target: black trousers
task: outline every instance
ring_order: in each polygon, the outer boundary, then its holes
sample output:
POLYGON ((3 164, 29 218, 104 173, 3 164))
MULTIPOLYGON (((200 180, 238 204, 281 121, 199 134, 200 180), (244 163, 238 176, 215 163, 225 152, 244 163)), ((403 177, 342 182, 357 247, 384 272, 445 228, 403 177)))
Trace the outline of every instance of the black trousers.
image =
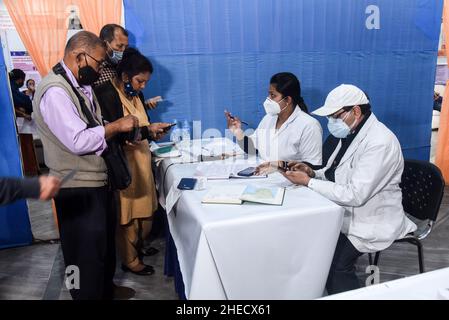
POLYGON ((360 284, 356 272, 355 264, 356 264, 358 258, 363 254, 356 249, 344 234, 340 233, 333 259, 326 284, 326 288, 329 295, 343 292, 360 288, 360 284))
POLYGON ((113 298, 113 280, 116 264, 115 234, 117 217, 113 194, 106 186, 96 188, 77 188, 61 189, 58 195, 55 199, 61 243, 65 265, 78 267, 80 275, 79 289, 71 289, 70 294, 74 300, 83 300, 92 299, 96 300, 113 298))

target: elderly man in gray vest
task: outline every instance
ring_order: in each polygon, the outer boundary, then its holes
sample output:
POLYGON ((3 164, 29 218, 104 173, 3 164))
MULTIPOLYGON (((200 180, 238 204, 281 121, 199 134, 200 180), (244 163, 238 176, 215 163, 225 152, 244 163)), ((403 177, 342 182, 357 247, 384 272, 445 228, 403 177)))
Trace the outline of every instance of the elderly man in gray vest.
POLYGON ((115 270, 115 248, 114 233, 116 220, 113 196, 108 187, 107 168, 102 155, 107 148, 107 140, 120 133, 130 131, 139 124, 137 118, 129 116, 107 124, 103 123, 100 107, 91 86, 97 79, 102 64, 106 56, 106 44, 91 32, 81 31, 72 37, 67 43, 63 60, 44 78, 37 89, 33 103, 34 116, 44 148, 46 166, 50 167, 50 174, 59 177, 65 176, 73 169, 78 170, 71 180, 64 184, 55 200, 62 249, 66 266, 79 271, 79 281, 74 281, 69 289, 73 299, 111 299, 113 295, 113 278, 115 270))

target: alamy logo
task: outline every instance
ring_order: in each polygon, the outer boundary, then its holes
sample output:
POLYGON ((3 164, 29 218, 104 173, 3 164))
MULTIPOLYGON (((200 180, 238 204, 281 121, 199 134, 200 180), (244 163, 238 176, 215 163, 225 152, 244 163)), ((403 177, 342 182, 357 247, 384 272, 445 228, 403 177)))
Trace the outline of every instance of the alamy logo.
POLYGON ((367 287, 372 285, 379 284, 380 282, 380 270, 378 266, 372 265, 367 266, 365 273, 370 274, 367 278, 365 282, 365 286, 367 287))
POLYGON ((73 265, 68 265, 65 271, 66 278, 65 281, 66 288, 69 290, 76 289, 80 289, 80 271, 78 267, 73 265))
POLYGON ((369 15, 366 20, 366 28, 369 30, 376 30, 380 29, 380 10, 378 6, 374 5, 369 5, 366 9, 365 14, 369 15))

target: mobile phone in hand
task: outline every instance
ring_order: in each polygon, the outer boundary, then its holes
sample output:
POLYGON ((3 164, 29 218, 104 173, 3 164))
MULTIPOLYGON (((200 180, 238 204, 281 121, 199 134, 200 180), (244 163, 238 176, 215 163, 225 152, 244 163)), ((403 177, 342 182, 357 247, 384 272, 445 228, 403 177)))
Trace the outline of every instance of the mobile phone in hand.
POLYGON ((163 129, 164 133, 165 133, 171 130, 172 127, 176 126, 176 123, 173 123, 163 129))

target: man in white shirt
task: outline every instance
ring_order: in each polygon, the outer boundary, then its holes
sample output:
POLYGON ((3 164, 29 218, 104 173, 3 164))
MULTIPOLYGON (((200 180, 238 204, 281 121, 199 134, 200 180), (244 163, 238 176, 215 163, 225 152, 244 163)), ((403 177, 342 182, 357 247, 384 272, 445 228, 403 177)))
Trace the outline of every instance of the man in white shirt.
POLYGON ((289 164, 291 170, 285 173, 285 177, 294 183, 306 186, 345 208, 344 222, 337 245, 326 286, 328 293, 332 294, 359 288, 359 283, 355 271, 355 262, 364 253, 372 253, 386 249, 396 240, 415 230, 417 226, 407 218, 402 208, 402 193, 399 186, 404 166, 404 162, 400 144, 395 135, 375 117, 371 110, 369 99, 361 89, 351 85, 341 85, 329 93, 324 106, 314 111, 314 114, 328 117, 328 128, 332 135, 341 139, 324 169, 315 171, 303 163, 295 163, 289 164))

